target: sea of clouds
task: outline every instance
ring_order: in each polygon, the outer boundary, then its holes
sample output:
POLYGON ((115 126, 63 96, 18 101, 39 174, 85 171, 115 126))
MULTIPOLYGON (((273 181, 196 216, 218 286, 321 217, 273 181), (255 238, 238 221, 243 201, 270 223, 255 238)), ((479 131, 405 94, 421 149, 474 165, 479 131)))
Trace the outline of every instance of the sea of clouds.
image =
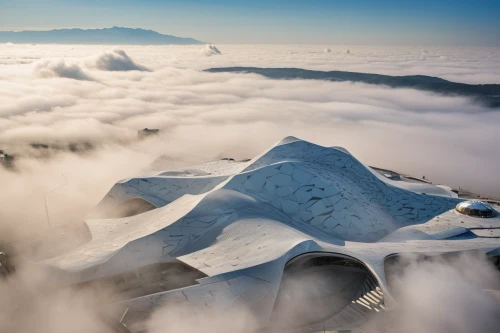
POLYGON ((0 168, 1 200, 11 202, 11 208, 0 210, 3 220, 33 221, 36 225, 45 214, 44 195, 68 176, 68 185, 48 196, 51 215, 57 225, 81 217, 96 203, 116 180, 135 174, 161 154, 167 154, 172 161, 203 162, 226 156, 250 159, 286 136, 293 135, 325 146, 343 146, 366 164, 393 169, 418 176, 424 175, 435 182, 470 189, 483 194, 500 196, 500 179, 497 174, 500 163, 500 111, 479 106, 465 97, 444 96, 410 89, 398 89, 358 83, 294 80, 273 80, 254 75, 202 72, 206 68, 230 66, 293 67, 321 70, 340 70, 397 75, 426 74, 464 83, 500 83, 500 50, 495 48, 452 48, 312 46, 235 45, 199 46, 131 46, 31 45, 2 44, 0 48, 0 149, 17 156, 15 172, 0 168), (162 129, 160 138, 138 142, 136 131, 145 127, 162 129), (64 149, 70 145, 88 147, 77 155, 64 149), (50 148, 42 151, 31 147, 33 143, 48 144, 50 148), (19 209, 29 202, 31 210, 19 209))
MULTIPOLYGON (((484 108, 463 97, 444 96, 410 89, 398 89, 357 83, 293 80, 277 81, 255 75, 204 73, 202 69, 227 66, 294 67, 321 70, 340 70, 397 75, 430 75, 465 83, 500 83, 500 50, 493 48, 438 48, 396 47, 229 45, 205 46, 140 46, 18 45, 0 44, 0 148, 16 156, 14 170, 0 169, 0 229, 2 241, 15 239, 23 233, 43 230, 47 225, 47 214, 53 226, 81 220, 87 211, 96 204, 116 181, 134 175, 162 154, 176 167, 227 157, 250 159, 286 136, 292 135, 326 146, 343 146, 366 164, 389 168, 419 176, 424 175, 435 182, 464 187, 485 194, 500 196, 500 180, 498 173, 500 162, 500 111, 484 108), (137 130, 145 127, 162 129, 160 137, 138 140, 137 130), (37 149, 30 144, 46 144, 49 148, 37 149)), ((36 326, 40 332, 63 332, 72 327, 71 299, 75 301, 79 321, 97 299, 55 294, 52 298, 32 278, 22 286, 23 280, 2 286, 5 301, 0 303, 5 315, 3 328, 31 333, 36 326), (26 306, 35 320, 9 320, 18 309, 26 306), (68 318, 63 326, 59 320, 62 315, 68 318)), ((434 294, 418 292, 430 290, 419 274, 452 280, 457 272, 439 265, 424 267, 405 277, 425 302, 412 301, 413 293, 402 299, 417 311, 420 324, 434 318, 427 304, 436 302, 434 294)), ((458 287, 444 288, 446 304, 453 302, 457 289, 467 290, 458 279, 458 287)), ((154 317, 151 325, 163 327, 165 315, 154 317)), ((492 301, 487 297, 474 302, 488 308, 492 301)), ((410 319, 409 324, 430 332, 435 330, 417 325, 410 319)), ((408 321, 399 324, 403 331, 408 321)), ((451 307, 464 312, 464 307, 451 307)))

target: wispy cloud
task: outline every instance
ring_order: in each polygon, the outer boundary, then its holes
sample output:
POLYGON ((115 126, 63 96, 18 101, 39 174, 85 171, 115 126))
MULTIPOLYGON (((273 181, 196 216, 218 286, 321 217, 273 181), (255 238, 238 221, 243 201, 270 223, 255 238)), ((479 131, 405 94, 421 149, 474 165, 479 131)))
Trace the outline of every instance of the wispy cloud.
POLYGON ((126 52, 120 49, 116 49, 111 51, 107 51, 90 58, 85 62, 86 66, 95 68, 100 70, 107 71, 150 71, 146 67, 137 64, 128 56, 126 52))
POLYGON ((62 60, 53 61, 47 60, 43 60, 36 63, 34 67, 34 72, 39 76, 45 78, 59 77, 72 79, 79 80, 93 80, 76 64, 69 64, 62 60))

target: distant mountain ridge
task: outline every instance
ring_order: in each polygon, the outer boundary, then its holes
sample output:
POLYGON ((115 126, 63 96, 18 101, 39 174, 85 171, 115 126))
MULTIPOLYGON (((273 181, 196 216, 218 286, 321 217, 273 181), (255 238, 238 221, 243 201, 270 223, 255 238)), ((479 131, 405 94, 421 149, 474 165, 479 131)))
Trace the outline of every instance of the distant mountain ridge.
POLYGON ((137 45, 163 45, 174 44, 178 45, 201 44, 205 43, 192 38, 185 38, 162 34, 152 30, 115 27, 110 28, 96 29, 61 29, 41 31, 21 31, 17 32, 11 31, 0 31, 0 43, 12 42, 13 43, 63 44, 102 44, 137 45))
POLYGON ((207 72, 219 73, 223 72, 242 73, 250 73, 259 74, 272 79, 311 79, 333 81, 346 81, 389 86, 393 88, 410 88, 432 92, 447 95, 454 95, 470 97, 477 102, 489 108, 500 108, 500 84, 469 84, 453 82, 437 77, 421 75, 397 76, 363 73, 340 71, 322 71, 308 70, 297 68, 268 68, 246 67, 229 67, 225 68, 213 68, 205 70, 207 72))

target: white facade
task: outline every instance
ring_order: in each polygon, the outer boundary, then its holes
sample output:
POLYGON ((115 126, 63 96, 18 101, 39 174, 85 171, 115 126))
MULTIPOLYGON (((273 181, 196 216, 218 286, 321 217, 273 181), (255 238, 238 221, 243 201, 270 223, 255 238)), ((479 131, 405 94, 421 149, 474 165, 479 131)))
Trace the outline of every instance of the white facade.
POLYGON ((289 137, 258 157, 248 162, 221 161, 191 167, 188 172, 160 172, 151 176, 127 179, 115 185, 86 221, 93 239, 71 252, 41 263, 60 272, 64 284, 84 282, 128 272, 154 263, 183 262, 208 276, 199 280, 196 285, 128 300, 122 304, 133 311, 150 311, 156 307, 177 302, 223 309, 243 305, 254 312, 263 327, 273 325, 273 315, 285 267, 292 263, 305 262, 306 258, 331 257, 345 258, 366 268, 367 276, 352 295, 352 301, 322 321, 309 323, 309 329, 333 330, 353 328, 372 312, 388 310, 397 306, 388 288, 384 270, 384 260, 391 255, 410 252, 435 254, 473 249, 492 254, 500 254, 500 240, 498 234, 487 232, 500 227, 500 216, 484 219, 459 214, 454 208, 461 200, 448 189, 431 185, 393 181, 366 167, 345 150, 325 147, 289 137), (112 209, 134 198, 142 198, 158 208, 134 216, 110 219, 95 218, 99 211, 112 209), (475 235, 456 241, 458 235, 475 235))

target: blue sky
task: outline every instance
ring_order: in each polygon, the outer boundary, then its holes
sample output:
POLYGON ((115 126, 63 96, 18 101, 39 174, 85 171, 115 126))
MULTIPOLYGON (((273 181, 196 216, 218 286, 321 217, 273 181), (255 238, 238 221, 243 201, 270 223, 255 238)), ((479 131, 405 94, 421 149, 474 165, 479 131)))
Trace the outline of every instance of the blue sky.
POLYGON ((217 43, 250 43, 380 45, 457 45, 500 46, 500 0, 442 0, 401 1, 389 0, 368 1, 364 0, 256 0, 252 1, 224 0, 205 1, 201 0, 66 0, 0 0, 0 30, 41 30, 57 28, 99 28, 117 26, 151 29, 163 33, 217 43))

